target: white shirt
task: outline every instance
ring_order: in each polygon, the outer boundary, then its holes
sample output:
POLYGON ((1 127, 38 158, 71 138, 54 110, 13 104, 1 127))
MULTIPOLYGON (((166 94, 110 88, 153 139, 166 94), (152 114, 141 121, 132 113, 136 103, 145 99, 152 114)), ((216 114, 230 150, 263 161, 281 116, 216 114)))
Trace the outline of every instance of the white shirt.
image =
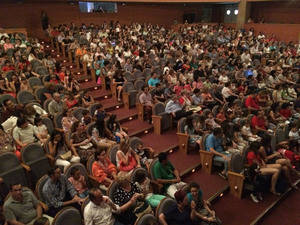
MULTIPOLYGON (((90 201, 86 206, 84 210, 84 219, 85 225, 114 225, 115 221, 115 219, 112 214, 113 213, 118 213, 119 209, 118 205, 114 205, 117 207, 117 211, 112 210, 112 209, 108 204, 103 201, 101 205, 97 205, 90 201)), ((115 204, 106 196, 103 196, 103 199, 107 199, 106 200, 111 202, 111 204, 115 204)))
POLYGON ((229 88, 227 87, 223 87, 221 92, 224 97, 225 98, 229 98, 227 97, 231 96, 231 92, 229 88))

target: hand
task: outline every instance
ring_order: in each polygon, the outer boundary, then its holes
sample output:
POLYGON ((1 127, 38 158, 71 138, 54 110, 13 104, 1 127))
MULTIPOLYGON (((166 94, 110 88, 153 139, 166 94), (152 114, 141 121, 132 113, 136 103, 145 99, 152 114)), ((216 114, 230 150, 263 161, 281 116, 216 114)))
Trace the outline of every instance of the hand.
POLYGON ((195 201, 192 201, 191 204, 191 208, 194 209, 196 208, 196 204, 195 201))
POLYGON ((212 222, 216 221, 215 220, 213 217, 209 217, 208 216, 207 221, 212 222))
POLYGON ((227 161, 229 161, 230 160, 228 156, 224 155, 223 154, 222 158, 227 161))

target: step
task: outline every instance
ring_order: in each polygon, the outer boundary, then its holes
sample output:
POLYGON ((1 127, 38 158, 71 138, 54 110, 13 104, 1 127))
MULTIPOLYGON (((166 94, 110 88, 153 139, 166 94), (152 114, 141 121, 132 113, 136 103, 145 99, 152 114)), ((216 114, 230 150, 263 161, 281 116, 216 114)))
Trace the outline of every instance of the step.
POLYGON ((100 103, 101 102, 107 99, 111 99, 112 95, 111 92, 104 89, 99 89, 97 90, 89 91, 89 95, 90 93, 96 101, 97 99, 100 103))
POLYGON ((91 91, 96 90, 98 90, 102 88, 100 84, 99 86, 95 81, 90 80, 80 83, 80 89, 91 91))
POLYGON ((174 150, 177 148, 178 148, 178 142, 176 134, 176 129, 174 129, 161 134, 163 135, 159 135, 152 133, 150 133, 146 135, 141 137, 142 140, 144 144, 144 146, 148 146, 153 148, 155 152, 156 153, 157 153, 174 150))
POLYGON ((153 128, 153 125, 143 121, 137 120, 139 119, 133 119, 135 120, 130 120, 126 122, 122 123, 122 127, 126 127, 127 129, 128 134, 130 137, 135 136, 140 137, 149 133, 152 132, 153 128))
POLYGON ((113 110, 122 108, 125 105, 121 102, 119 102, 111 98, 109 98, 99 101, 103 106, 103 107, 106 112, 109 112, 113 110))

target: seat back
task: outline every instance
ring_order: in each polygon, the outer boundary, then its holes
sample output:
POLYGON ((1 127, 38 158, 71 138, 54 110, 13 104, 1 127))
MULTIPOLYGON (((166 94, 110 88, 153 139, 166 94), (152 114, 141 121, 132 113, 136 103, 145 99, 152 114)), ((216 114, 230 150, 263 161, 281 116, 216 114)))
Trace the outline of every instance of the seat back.
POLYGON ((68 167, 64 173, 67 178, 71 177, 71 172, 73 168, 78 168, 83 176, 84 176, 86 181, 88 181, 88 172, 84 165, 80 163, 73 163, 69 166, 68 167))
POLYGON ((20 164, 20 162, 14 153, 10 152, 7 152, 0 154, 0 177, 2 177, 5 184, 8 189, 11 183, 12 184, 18 182, 24 186, 28 186, 28 182, 27 177, 23 168, 20 164))
POLYGON ((88 109, 86 109, 82 107, 79 107, 77 108, 72 111, 72 115, 78 120, 80 121, 83 116, 83 112, 85 111, 89 112, 88 109))
POLYGON ((134 75, 129 72, 125 72, 123 75, 128 82, 134 81, 135 79, 134 75))
POLYGON ((81 216, 80 211, 73 207, 68 206, 59 211, 54 218, 52 225, 83 225, 81 216))
POLYGON ((113 164, 117 166, 116 156, 118 149, 119 151, 120 146, 119 145, 115 145, 109 150, 108 155, 108 156, 110 160, 113 164))
POLYGON ((150 165, 149 172, 152 180, 155 180, 154 167, 159 161, 158 158, 155 158, 151 163, 150 165))
POLYGON ((169 208, 177 204, 175 200, 170 198, 167 198, 167 197, 161 201, 156 210, 156 217, 158 218, 161 213, 165 213, 169 208))
POLYGON ((53 120, 54 124, 55 127, 58 128, 62 128, 62 123, 63 113, 59 113, 55 115, 53 120))
POLYGON ((2 106, 5 100, 9 99, 10 100, 15 103, 17 102, 15 98, 9 94, 3 94, 1 95, 0 96, 0 105, 2 106))
POLYGON ((113 181, 109 187, 107 191, 107 194, 110 199, 113 199, 114 194, 119 186, 119 183, 117 181, 113 181))
POLYGON ((95 161, 94 155, 91 155, 88 159, 86 168, 88 172, 88 174, 92 175, 92 166, 95 161))
POLYGON ((138 137, 131 137, 129 140, 129 144, 132 149, 136 149, 139 144, 143 144, 142 140, 138 137))
POLYGON ((244 165, 243 156, 239 153, 233 153, 231 157, 230 164, 230 170, 236 173, 241 173, 243 171, 244 165))
POLYGON ((134 84, 135 88, 137 91, 141 91, 141 89, 145 86, 145 82, 143 80, 139 79, 140 80, 136 80, 134 84))
POLYGON ((48 76, 49 75, 49 71, 48 71, 47 67, 43 66, 39 66, 33 69, 36 70, 33 72, 35 72, 42 76, 48 76))
POLYGON ((21 149, 21 156, 22 160, 25 164, 29 164, 31 162, 41 158, 45 157, 45 154, 43 148, 40 144, 36 143, 32 143, 27 145, 21 149))
POLYGON ((206 118, 211 111, 210 109, 204 109, 202 114, 204 114, 202 115, 206 118))
POLYGON ((34 92, 37 99, 41 101, 41 104, 45 103, 44 102, 45 100, 46 102, 47 98, 44 94, 45 93, 49 92, 48 91, 46 87, 39 87, 34 91, 36 92, 34 92))
POLYGON ((36 71, 38 67, 43 66, 43 65, 39 60, 35 59, 34 58, 31 62, 31 64, 34 72, 35 71, 36 71))
POLYGON ((47 117, 43 117, 42 119, 42 123, 46 126, 49 134, 52 135, 54 131, 54 126, 52 120, 47 117))
POLYGON ((149 68, 145 68, 143 72, 144 73, 144 77, 148 77, 151 76, 151 69, 149 68))
POLYGON ((159 115, 161 113, 165 112, 165 105, 163 103, 159 102, 160 103, 156 103, 153 108, 153 115, 159 115))
POLYGON ((35 97, 31 92, 24 90, 23 91, 19 91, 17 95, 17 100, 19 104, 24 104, 24 105, 28 103, 36 101, 35 97))
POLYGON ((132 171, 130 179, 132 183, 133 181, 133 183, 136 182, 136 174, 139 172, 141 172, 145 174, 147 178, 148 176, 149 178, 149 175, 146 169, 142 168, 143 167, 140 167, 136 168, 132 171))
POLYGON ((135 88, 132 82, 125 82, 123 86, 123 88, 124 92, 128 93, 129 92, 135 90, 135 88))
POLYGON ((145 214, 141 216, 136 220, 136 221, 134 225, 145 225, 154 224, 158 224, 158 221, 154 215, 150 214, 145 214))
POLYGON ((50 179, 48 175, 45 175, 41 177, 37 182, 35 188, 35 193, 39 200, 45 203, 46 201, 46 200, 43 194, 43 188, 47 180, 50 179))
POLYGON ((93 135, 92 134, 93 129, 96 127, 96 123, 94 122, 90 123, 89 123, 86 128, 86 131, 89 136, 93 135))
POLYGON ((133 75, 135 79, 144 79, 144 77, 143 73, 139 70, 138 70, 134 72, 133 75))
POLYGON ((185 128, 184 130, 186 123, 186 118, 182 118, 178 121, 177 128, 177 132, 180 133, 185 133, 185 128))
POLYGON ((33 89, 37 86, 42 86, 42 81, 37 77, 30 77, 28 80, 29 86, 33 89))

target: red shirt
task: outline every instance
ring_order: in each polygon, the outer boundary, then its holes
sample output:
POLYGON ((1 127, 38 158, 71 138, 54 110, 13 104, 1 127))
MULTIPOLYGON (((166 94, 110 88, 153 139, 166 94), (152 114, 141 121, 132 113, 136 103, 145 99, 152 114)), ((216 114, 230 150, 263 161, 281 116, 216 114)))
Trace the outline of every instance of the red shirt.
POLYGON ((258 116, 253 116, 252 121, 251 119, 251 124, 254 129, 256 126, 258 127, 266 130, 265 123, 266 121, 262 118, 256 117, 258 116))
POLYGON ((279 113, 281 113, 279 114, 286 118, 292 117, 291 116, 292 114, 290 109, 280 109, 279 113))
POLYGON ((251 166, 254 162, 255 161, 259 161, 257 162, 261 163, 261 159, 259 155, 257 155, 252 151, 251 151, 247 153, 247 160, 249 165, 251 166))
POLYGON ((260 109, 260 108, 255 99, 250 95, 251 96, 248 96, 245 102, 245 105, 247 108, 251 107, 257 109, 257 110, 260 109))
POLYGON ((6 72, 11 71, 16 69, 12 66, 3 66, 2 69, 3 72, 6 72))
POLYGON ((68 108, 69 109, 76 105, 78 103, 77 99, 73 99, 72 101, 68 100, 66 100, 66 104, 68 108))

